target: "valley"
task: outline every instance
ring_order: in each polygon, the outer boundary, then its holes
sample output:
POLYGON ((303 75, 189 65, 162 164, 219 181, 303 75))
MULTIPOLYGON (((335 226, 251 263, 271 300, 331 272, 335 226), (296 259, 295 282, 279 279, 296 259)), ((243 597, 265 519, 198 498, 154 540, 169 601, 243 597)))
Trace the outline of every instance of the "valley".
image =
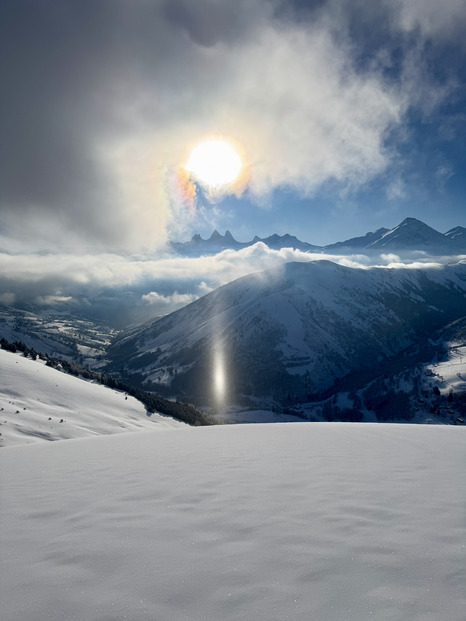
MULTIPOLYGON (((443 235, 414 218, 407 218, 399 225, 321 248, 307 245, 288 235, 253 239, 251 244, 281 248, 287 244, 301 252, 298 262, 281 262, 275 267, 251 273, 217 288, 177 310, 148 321, 119 327, 52 306, 23 308, 0 306, 0 337, 11 343, 18 341, 37 352, 102 373, 137 390, 191 403, 219 422, 258 421, 268 420, 433 422, 460 424, 464 417, 464 383, 449 380, 442 386, 441 374, 435 375, 434 364, 452 365, 453 354, 466 345, 462 327, 466 313, 466 259, 460 253, 438 261, 429 253, 464 249, 464 229, 458 226, 443 235), (376 253, 368 265, 344 260, 344 253, 385 251, 399 263, 379 266, 376 253), (456 397, 445 404, 451 390, 456 397), (342 252, 339 258, 324 252, 342 252)), ((224 252, 241 254, 243 249, 228 231, 224 237, 215 232, 209 240, 194 237, 189 252, 218 252, 219 261, 224 252)), ((457 373, 464 373, 461 361, 457 373)))

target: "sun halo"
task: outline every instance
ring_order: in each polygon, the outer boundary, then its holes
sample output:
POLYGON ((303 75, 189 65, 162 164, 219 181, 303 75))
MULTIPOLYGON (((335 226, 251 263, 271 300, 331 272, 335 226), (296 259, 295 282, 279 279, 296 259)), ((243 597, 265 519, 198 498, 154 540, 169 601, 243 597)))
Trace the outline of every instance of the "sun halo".
POLYGON ((205 139, 197 144, 191 151, 184 168, 190 175, 195 180, 205 187, 217 190, 234 183, 238 178, 242 172, 243 164, 240 155, 233 145, 227 140, 221 138, 205 139))

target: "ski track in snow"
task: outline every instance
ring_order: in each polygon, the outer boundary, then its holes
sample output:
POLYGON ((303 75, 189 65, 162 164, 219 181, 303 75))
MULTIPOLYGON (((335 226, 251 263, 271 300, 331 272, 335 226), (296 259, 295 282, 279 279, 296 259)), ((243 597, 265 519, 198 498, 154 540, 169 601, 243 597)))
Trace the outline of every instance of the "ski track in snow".
POLYGON ((340 621, 464 621, 466 606, 466 500, 463 477, 466 464, 466 429, 456 427, 342 423, 306 423, 189 428, 163 433, 143 432, 3 448, 0 452, 2 502, 0 516, 2 578, 1 597, 3 619, 10 621, 83 621, 293 620, 340 621))

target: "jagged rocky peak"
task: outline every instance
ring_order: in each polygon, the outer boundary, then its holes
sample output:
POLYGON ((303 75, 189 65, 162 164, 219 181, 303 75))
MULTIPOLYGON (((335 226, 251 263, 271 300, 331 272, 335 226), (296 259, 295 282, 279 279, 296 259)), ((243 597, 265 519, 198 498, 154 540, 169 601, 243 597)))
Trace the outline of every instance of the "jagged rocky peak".
POLYGON ((218 241, 223 239, 222 235, 215 229, 211 235, 209 239, 211 241, 218 241))
POLYGON ((209 242, 226 243, 231 243, 236 244, 238 243, 232 235, 230 231, 226 230, 225 234, 223 235, 216 229, 215 229, 208 240, 205 241, 209 242))

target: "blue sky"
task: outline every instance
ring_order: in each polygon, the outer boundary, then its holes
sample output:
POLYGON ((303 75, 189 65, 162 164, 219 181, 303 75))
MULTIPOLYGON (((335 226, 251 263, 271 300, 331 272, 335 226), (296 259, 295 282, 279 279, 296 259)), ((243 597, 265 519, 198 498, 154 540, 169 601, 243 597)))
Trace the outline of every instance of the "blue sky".
MULTIPOLYGON (((196 232, 207 238, 213 229, 230 230, 239 241, 285 232, 315 244, 327 244, 384 227, 393 227, 408 216, 419 218, 443 233, 456 225, 465 226, 466 114, 466 13, 463 0, 316 0, 312 1, 252 0, 83 0, 4 0, 1 5, 0 42, 2 97, 0 101, 0 263, 8 273, 0 283, 0 301, 15 301, 28 290, 30 298, 52 301, 75 298, 76 290, 70 283, 86 283, 84 296, 103 295, 102 289, 133 261, 154 262, 163 256, 168 239, 187 240, 196 232), (210 201, 201 188, 191 197, 180 189, 180 171, 194 145, 211 136, 222 136, 237 144, 243 157, 245 182, 231 194, 210 201), (70 269, 81 261, 79 273, 57 277, 54 256, 70 269)), ((138 293, 158 293, 154 279, 138 293)), ((184 285, 177 295, 197 295, 199 291, 184 285)), ((183 266, 185 281, 193 269, 204 283, 195 267, 183 266)))
MULTIPOLYGON (((443 232, 466 221, 466 92, 464 80, 466 73, 465 43, 461 41, 460 25, 465 23, 460 1, 442 4, 445 15, 443 23, 439 16, 440 7, 432 3, 401 2, 393 4, 391 13, 380 8, 372 13, 370 2, 343 2, 347 22, 342 30, 353 21, 351 43, 354 54, 353 62, 366 72, 376 56, 385 54, 385 65, 376 73, 385 87, 396 85, 407 90, 399 96, 407 98, 398 122, 387 128, 381 142, 388 158, 381 170, 359 183, 346 177, 336 180, 330 176, 308 192, 293 184, 276 186, 258 210, 257 204, 247 191, 239 198, 227 197, 214 209, 215 217, 198 222, 198 229, 207 236, 213 222, 220 230, 229 229, 244 242, 255 234, 290 233, 315 244, 327 244, 385 226, 391 228, 407 216, 416 217, 443 232), (391 27, 387 27, 387 17, 391 14, 391 27), (394 25, 397 17, 400 23, 397 29, 394 25), (460 21, 454 24, 455 15, 460 21)), ((319 13, 308 7, 314 4, 324 13, 326 8, 331 12, 332 3, 307 3, 301 2, 299 8, 307 7, 309 12, 294 14, 299 19, 306 19, 319 13)), ((200 199, 209 214, 208 205, 200 199)))

